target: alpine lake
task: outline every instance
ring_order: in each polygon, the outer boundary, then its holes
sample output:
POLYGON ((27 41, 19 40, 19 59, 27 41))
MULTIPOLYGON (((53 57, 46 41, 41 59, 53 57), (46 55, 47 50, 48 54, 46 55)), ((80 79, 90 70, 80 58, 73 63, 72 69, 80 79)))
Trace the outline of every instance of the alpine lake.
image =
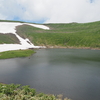
POLYGON ((55 48, 57 49, 42 49, 36 50, 36 53, 29 57, 21 58, 17 58, 0 60, 0 82, 2 82, 6 84, 10 84, 12 83, 17 84, 28 85, 33 88, 36 89, 37 92, 41 92, 49 94, 53 94, 56 95, 61 94, 65 97, 71 98, 73 100, 100 100, 100 50, 80 49, 59 49, 55 48))

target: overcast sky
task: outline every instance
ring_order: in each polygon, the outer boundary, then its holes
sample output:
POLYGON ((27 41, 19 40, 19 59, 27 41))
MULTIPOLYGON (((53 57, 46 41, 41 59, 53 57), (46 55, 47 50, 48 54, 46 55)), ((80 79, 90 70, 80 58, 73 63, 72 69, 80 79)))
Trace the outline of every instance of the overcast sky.
POLYGON ((74 22, 83 23, 96 21, 100 21, 100 0, 0 0, 0 19, 3 20, 16 20, 32 22, 37 23, 65 23, 74 22))

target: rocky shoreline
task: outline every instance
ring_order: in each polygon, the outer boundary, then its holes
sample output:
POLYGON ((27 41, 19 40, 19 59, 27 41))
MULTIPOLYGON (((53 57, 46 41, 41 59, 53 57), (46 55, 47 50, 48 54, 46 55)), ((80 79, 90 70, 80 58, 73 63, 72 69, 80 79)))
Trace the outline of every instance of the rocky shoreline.
POLYGON ((96 48, 88 47, 78 47, 70 46, 72 47, 68 46, 67 47, 61 46, 44 46, 47 48, 63 48, 68 49, 66 48, 71 49, 85 49, 96 50, 100 50, 100 48, 96 48))

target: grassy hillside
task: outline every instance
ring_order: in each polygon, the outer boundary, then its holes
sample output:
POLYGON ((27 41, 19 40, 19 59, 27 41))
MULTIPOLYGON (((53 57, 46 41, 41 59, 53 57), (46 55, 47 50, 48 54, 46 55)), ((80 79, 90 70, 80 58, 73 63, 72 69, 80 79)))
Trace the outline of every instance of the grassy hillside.
POLYGON ((18 27, 17 28, 17 33, 24 38, 28 38, 36 45, 54 46, 71 47, 85 47, 96 48, 100 48, 100 21, 97 22, 87 23, 82 24, 84 23, 77 23, 61 24, 46 24, 46 26, 50 27, 50 30, 45 30, 37 28, 31 26, 25 25, 18 27))
POLYGON ((11 34, 0 34, 0 44, 6 43, 7 44, 11 44, 14 43, 12 44, 16 43, 20 43, 16 36, 15 35, 10 33, 11 34))
POLYGON ((0 59, 14 58, 19 57, 25 57, 30 56, 34 53, 36 52, 32 50, 16 50, 12 51, 0 52, 0 59))
MULTIPOLYGON (((24 25, 16 27, 17 31, 17 32, 21 37, 26 38, 26 37, 30 39, 34 44, 35 45, 40 45, 49 46, 47 47, 51 46, 68 47, 77 47, 75 48, 83 47, 96 48, 100 48, 100 21, 96 22, 88 23, 76 23, 60 24, 44 24, 49 27, 50 27, 50 30, 46 30, 38 28, 33 27, 28 25, 24 25)), ((5 34, 7 35, 0 34, 0 44, 7 43, 19 43, 18 39, 13 35, 9 34, 11 35, 5 34)), ((1 20, 1 22, 4 22, 4 20, 1 20)), ((12 21, 8 21, 6 22, 10 22, 12 21)), ((11 22, 15 22, 17 21, 13 21, 11 22)))

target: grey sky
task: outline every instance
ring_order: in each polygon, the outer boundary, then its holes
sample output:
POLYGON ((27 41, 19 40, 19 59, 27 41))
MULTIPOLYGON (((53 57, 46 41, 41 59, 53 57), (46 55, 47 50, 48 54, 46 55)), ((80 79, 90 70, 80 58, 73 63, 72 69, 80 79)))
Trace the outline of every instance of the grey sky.
POLYGON ((0 19, 7 20, 16 20, 27 21, 41 23, 45 22, 46 23, 63 23, 76 22, 83 23, 88 22, 99 21, 100 19, 100 0, 0 0, 0 19))

